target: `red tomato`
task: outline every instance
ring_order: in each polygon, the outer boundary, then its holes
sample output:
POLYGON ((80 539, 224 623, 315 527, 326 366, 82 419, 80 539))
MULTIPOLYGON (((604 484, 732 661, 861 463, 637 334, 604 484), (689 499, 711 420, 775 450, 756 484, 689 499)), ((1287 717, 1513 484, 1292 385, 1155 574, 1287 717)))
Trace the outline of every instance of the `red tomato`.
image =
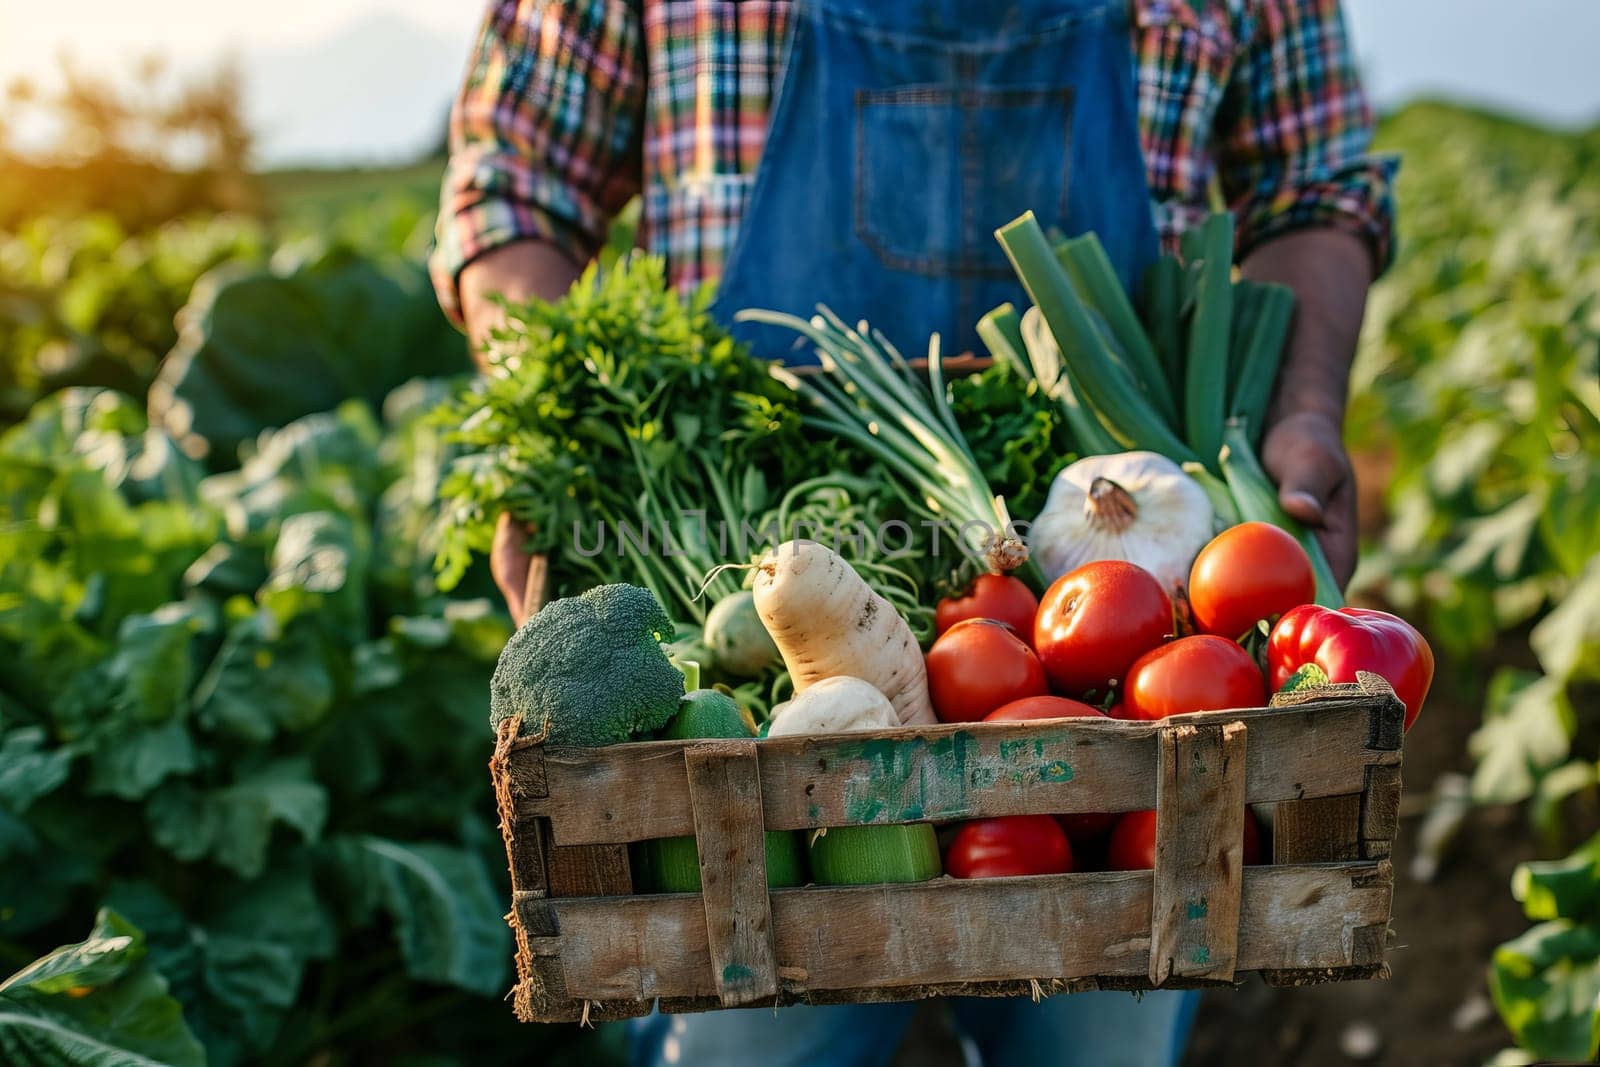
POLYGON ((1125 676, 1132 662, 1173 632, 1172 602, 1157 579, 1142 568, 1123 561, 1101 561, 1084 565, 1056 580, 1043 597, 1034 627, 1034 645, 1053 686, 1061 692, 1076 694, 1105 689, 1125 676))
POLYGON ((1102 836, 1119 820, 1118 813, 1079 813, 1077 814, 1059 815, 1055 818, 1075 846, 1087 843, 1102 836))
POLYGON ((943 722, 976 722, 1003 705, 1022 698, 1043 695, 1049 691, 1044 671, 1031 649, 1005 624, 989 619, 968 619, 956 624, 936 640, 926 657, 929 690, 936 715, 943 722))
POLYGON ((1251 521, 1226 529, 1202 549, 1194 561, 1189 579, 1188 598, 1195 625, 1200 631, 1234 640, 1246 634, 1261 620, 1274 620, 1294 607, 1312 602, 1315 596, 1315 577, 1309 556, 1292 535, 1270 523, 1251 521))
MULTIPOLYGON (((1111 870, 1132 870, 1153 869, 1155 862, 1156 828, 1156 812, 1152 810, 1130 812, 1121 817, 1112 831, 1107 848, 1107 868, 1111 870)), ((1242 864, 1246 866, 1257 865, 1261 859, 1260 832, 1253 814, 1247 807, 1243 821, 1242 864)))
POLYGON ((1022 815, 976 820, 964 823, 957 831, 946 854, 945 867, 947 873, 958 878, 980 878, 1065 873, 1073 869, 1071 848, 1065 834, 1052 817, 1040 815, 1022 815))
POLYGON ((935 620, 937 634, 941 635, 958 622, 973 618, 987 618, 1010 625, 1023 642, 1031 642, 1035 617, 1038 607, 1038 599, 1024 582, 1012 576, 985 573, 977 577, 960 596, 941 599, 936 606, 935 620))
POLYGON ((1153 720, 1190 712, 1259 707, 1267 701, 1263 675, 1251 656, 1236 643, 1214 635, 1195 635, 1155 648, 1140 658, 1129 671, 1123 697, 1128 719, 1153 720))
POLYGON ((1107 717, 1099 709, 1079 701, 1061 697, 1047 695, 1023 698, 1008 703, 985 716, 984 722, 1048 720, 1075 717, 1107 717))

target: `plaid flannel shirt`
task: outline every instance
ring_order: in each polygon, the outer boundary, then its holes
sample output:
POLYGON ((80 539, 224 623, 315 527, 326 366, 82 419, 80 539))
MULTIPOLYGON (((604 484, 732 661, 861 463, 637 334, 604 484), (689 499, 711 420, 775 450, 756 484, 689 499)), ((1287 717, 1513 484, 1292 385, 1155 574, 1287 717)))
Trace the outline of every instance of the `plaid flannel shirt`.
MULTIPOLYGON (((643 194, 642 244, 666 258, 669 279, 681 292, 719 276, 760 163, 792 0, 494 0, 453 112, 432 272, 442 305, 459 322, 457 276, 471 260, 510 241, 534 239, 552 242, 583 263, 603 242, 611 218, 634 194, 643 194)), ((1212 178, 1237 220, 1239 255, 1277 234, 1309 226, 1341 226, 1366 238, 1380 270, 1392 258, 1392 159, 1372 154, 1373 118, 1358 80, 1339 0, 1133 0, 1133 51, 1141 135, 1157 229, 1167 244, 1209 211, 1212 178)))

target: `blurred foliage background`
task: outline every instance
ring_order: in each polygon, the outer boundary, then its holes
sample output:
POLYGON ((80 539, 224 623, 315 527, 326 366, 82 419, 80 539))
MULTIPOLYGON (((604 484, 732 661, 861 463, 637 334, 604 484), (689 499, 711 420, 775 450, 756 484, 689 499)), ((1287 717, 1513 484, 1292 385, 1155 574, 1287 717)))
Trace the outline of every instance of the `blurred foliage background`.
MULTIPOLYGON (((485 774, 487 677, 510 625, 481 572, 445 596, 433 583, 428 523, 447 448, 418 418, 468 366, 462 340, 440 317, 422 271, 442 159, 377 170, 257 172, 235 82, 225 73, 180 83, 152 61, 132 94, 75 71, 48 97, 14 85, 5 113, 49 109, 63 133, 51 152, 20 154, 0 131, 0 974, 0 1059, 24 1064, 113 1054, 106 1062, 345 1063, 589 1062, 618 1054, 617 1033, 516 1029, 501 998, 510 981, 504 860, 485 774)), ((1367 552, 1357 587, 1423 623, 1478 726, 1461 758, 1470 780, 1434 797, 1423 844, 1447 863, 1450 832, 1474 805, 1522 805, 1540 859, 1484 892, 1517 895, 1529 930, 1481 958, 1512 1062, 1595 1056, 1600 949, 1600 464, 1600 131, 1563 134, 1444 104, 1422 103, 1385 119, 1382 146, 1403 154, 1401 258, 1375 291, 1348 424, 1362 480, 1367 552)))

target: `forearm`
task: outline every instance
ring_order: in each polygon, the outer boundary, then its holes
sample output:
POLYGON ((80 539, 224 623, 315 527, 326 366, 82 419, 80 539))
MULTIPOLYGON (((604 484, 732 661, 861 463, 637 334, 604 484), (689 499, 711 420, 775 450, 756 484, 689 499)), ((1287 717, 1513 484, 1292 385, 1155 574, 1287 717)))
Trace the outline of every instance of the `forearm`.
POLYGON ((487 369, 486 343, 491 332, 505 320, 505 312, 496 297, 516 303, 536 298, 552 302, 564 295, 580 274, 581 267, 562 249, 548 242, 524 240, 503 245, 472 261, 459 274, 459 285, 462 313, 474 358, 481 369, 487 369))
POLYGON ((1350 369, 1356 352, 1369 287, 1373 280, 1372 253, 1367 243, 1355 234, 1336 228, 1309 228, 1289 232, 1256 248, 1241 265, 1246 278, 1287 285, 1297 297, 1294 324, 1267 419, 1269 425, 1291 414, 1318 413, 1342 425, 1348 393, 1350 369))

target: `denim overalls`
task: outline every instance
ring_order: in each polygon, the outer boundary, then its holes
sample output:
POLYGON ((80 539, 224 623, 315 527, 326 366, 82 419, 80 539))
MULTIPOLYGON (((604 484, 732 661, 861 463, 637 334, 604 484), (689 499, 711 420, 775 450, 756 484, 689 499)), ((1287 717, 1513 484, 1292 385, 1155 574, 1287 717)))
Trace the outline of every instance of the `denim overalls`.
MULTIPOLYGON (((975 323, 987 310, 1007 300, 1025 307, 1025 296, 993 234, 996 228, 1030 208, 1044 225, 1072 235, 1095 230, 1129 291, 1158 252, 1139 134, 1127 0, 797 0, 787 55, 760 167, 713 308, 725 322, 742 308, 761 307, 807 316, 820 301, 851 323, 865 317, 909 356, 925 352, 930 332, 940 332, 945 353, 978 350, 975 323)), ((805 364, 815 357, 780 328, 742 324, 734 328, 764 357, 805 364)))

